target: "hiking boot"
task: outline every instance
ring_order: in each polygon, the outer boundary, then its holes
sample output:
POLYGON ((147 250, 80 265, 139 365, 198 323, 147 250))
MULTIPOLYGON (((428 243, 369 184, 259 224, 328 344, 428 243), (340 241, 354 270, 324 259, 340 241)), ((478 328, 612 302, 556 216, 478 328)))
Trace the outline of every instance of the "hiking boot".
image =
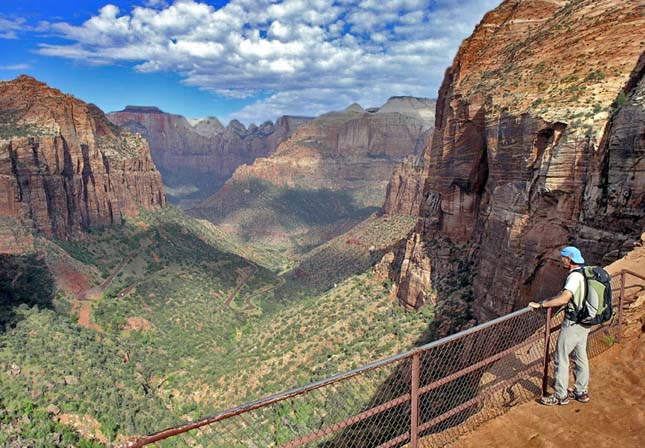
POLYGON ((570 402, 568 397, 560 398, 553 394, 553 395, 541 397, 540 402, 540 403, 548 406, 561 405, 566 405, 570 402))
POLYGON ((582 403, 587 403, 591 400, 590 399, 588 392, 580 393, 577 392, 573 390, 568 390, 568 399, 574 399, 582 403))

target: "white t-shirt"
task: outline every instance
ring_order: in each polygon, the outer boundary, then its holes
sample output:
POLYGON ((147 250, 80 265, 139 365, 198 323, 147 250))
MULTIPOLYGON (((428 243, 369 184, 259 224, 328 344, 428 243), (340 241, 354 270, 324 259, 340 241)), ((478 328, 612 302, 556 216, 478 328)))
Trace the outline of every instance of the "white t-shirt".
POLYGON ((585 291, 583 291, 585 279, 582 273, 577 271, 575 272, 570 272, 566 280, 564 288, 569 291, 573 294, 574 298, 578 298, 575 296, 581 297, 581 294, 585 291))

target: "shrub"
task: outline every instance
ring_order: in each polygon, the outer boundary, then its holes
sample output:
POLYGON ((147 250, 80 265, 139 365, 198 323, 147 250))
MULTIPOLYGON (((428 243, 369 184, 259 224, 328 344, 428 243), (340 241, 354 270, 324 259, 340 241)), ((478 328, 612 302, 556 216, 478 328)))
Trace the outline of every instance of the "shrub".
POLYGON ((622 91, 621 91, 616 99, 612 104, 612 110, 614 113, 621 109, 623 105, 627 102, 628 98, 626 94, 622 91))
POLYGON ((600 69, 597 70, 593 71, 592 71, 585 77, 585 81, 600 81, 605 79, 606 77, 605 73, 600 69))

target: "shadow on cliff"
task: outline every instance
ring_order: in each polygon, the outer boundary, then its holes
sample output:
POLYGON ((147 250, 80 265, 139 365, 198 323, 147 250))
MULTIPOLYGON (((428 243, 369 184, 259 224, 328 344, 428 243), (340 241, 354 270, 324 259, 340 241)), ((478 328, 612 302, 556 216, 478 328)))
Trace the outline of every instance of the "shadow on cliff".
POLYGON ((20 314, 16 309, 23 306, 53 309, 53 301, 56 291, 54 280, 46 265, 45 261, 35 254, 29 255, 12 255, 0 254, 0 332, 4 332, 18 323, 21 319, 20 314))
POLYGON ((183 201, 195 201, 205 199, 213 195, 223 186, 227 179, 223 177, 218 177, 211 173, 200 173, 190 169, 179 167, 171 171, 156 163, 158 169, 161 174, 163 182, 169 202, 176 205, 181 205, 183 201))
POLYGON ((314 250, 294 268, 284 276, 286 282, 281 287, 276 289, 276 297, 283 302, 287 303, 306 296, 317 296, 335 287, 351 277, 367 272, 381 260, 386 250, 380 249, 373 250, 355 245, 340 246, 336 244, 326 244, 314 250))
POLYGON ((207 219, 216 224, 222 224, 228 219, 238 220, 237 224, 244 233, 259 234, 274 232, 281 228, 283 232, 302 226, 315 228, 332 224, 347 219, 359 219, 373 213, 378 207, 368 207, 364 208, 357 206, 351 193, 326 189, 312 189, 297 187, 280 187, 260 179, 253 178, 245 180, 236 180, 226 183, 223 188, 205 202, 188 212, 198 217, 207 219))
POLYGON ((342 219, 361 217, 367 217, 379 207, 360 208, 356 206, 353 197, 347 192, 324 189, 316 189, 312 190, 299 188, 283 188, 275 199, 270 202, 270 207, 281 215, 289 217, 297 224, 303 224, 311 226, 318 226, 332 224, 342 219))
POLYGON ((645 170, 643 155, 645 148, 645 139, 643 133, 645 126, 645 116, 643 112, 642 93, 645 89, 645 52, 643 52, 631 73, 629 79, 611 104, 610 115, 597 151, 591 151, 586 155, 591 165, 599 164, 599 182, 591 182, 585 186, 585 196, 592 198, 597 197, 595 202, 588 201, 584 215, 584 225, 614 233, 621 237, 603 238, 581 238, 577 242, 584 253, 606 264, 610 263, 623 256, 633 247, 628 240, 639 240, 640 235, 645 231, 645 221, 642 214, 645 209, 645 193, 642 187, 641 173, 645 170), (599 189, 599 195, 594 191, 599 189), (600 160, 593 160, 599 156, 600 160))

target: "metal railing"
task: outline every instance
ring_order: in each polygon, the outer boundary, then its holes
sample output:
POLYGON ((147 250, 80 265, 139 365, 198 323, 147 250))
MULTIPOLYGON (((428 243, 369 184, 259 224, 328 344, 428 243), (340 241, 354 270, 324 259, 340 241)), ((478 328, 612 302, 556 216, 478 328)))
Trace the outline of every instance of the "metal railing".
MULTIPOLYGON (((185 424, 127 442, 123 447, 139 447, 155 443, 159 446, 248 447, 322 447, 327 448, 364 447, 431 447, 448 445, 459 435, 475 428, 488 419, 506 412, 511 407, 546 393, 553 376, 552 356, 564 313, 538 312, 525 308, 434 342, 339 375, 214 414, 197 421, 185 424)), ((641 276, 628 270, 612 277, 616 315, 609 323, 595 327, 589 335, 588 351, 591 358, 621 339, 623 305, 627 290, 625 279, 629 274, 645 281, 641 276)))

